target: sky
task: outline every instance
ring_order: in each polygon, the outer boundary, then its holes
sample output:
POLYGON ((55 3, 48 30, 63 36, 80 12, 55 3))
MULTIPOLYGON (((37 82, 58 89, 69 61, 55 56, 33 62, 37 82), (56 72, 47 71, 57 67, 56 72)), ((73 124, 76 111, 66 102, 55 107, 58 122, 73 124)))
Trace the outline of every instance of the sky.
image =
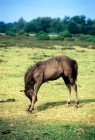
POLYGON ((2 21, 6 23, 18 21, 21 17, 27 22, 28 22, 39 17, 44 17, 59 18, 64 19, 65 16, 74 17, 72 16, 81 15, 85 15, 88 20, 89 18, 93 20, 95 19, 95 0, 0 0, 0 21, 2 21))

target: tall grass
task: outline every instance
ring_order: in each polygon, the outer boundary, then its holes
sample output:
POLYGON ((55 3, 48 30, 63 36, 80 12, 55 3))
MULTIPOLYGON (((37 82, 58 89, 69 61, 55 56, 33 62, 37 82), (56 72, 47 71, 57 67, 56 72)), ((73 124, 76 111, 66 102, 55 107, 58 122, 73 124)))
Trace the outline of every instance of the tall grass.
MULTIPOLYGON (((49 139, 54 140, 56 139, 61 140, 66 140, 68 139, 73 140, 77 139, 90 140, 88 139, 94 140, 95 138, 95 81, 94 76, 95 78, 95 72, 94 68, 95 64, 95 51, 88 43, 87 46, 90 46, 86 48, 82 46, 70 45, 71 42, 69 40, 65 46, 66 41, 61 42, 57 41, 38 41, 34 39, 29 39, 18 37, 18 44, 14 44, 17 38, 10 37, 12 38, 6 38, 4 43, 4 38, 0 40, 0 44, 4 44, 8 41, 14 45, 10 46, 2 46, 0 49, 0 137, 2 140, 7 139, 18 140, 16 139, 30 140, 28 139, 39 140, 49 139), (80 103, 78 109, 74 108, 74 102, 75 98, 74 91, 72 91, 72 102, 68 109, 65 105, 67 100, 67 90, 63 81, 61 78, 55 81, 50 82, 43 84, 39 91, 38 96, 38 101, 35 105, 35 109, 31 115, 27 114, 25 109, 29 103, 29 99, 22 93, 18 92, 24 88, 24 76, 25 72, 29 66, 35 63, 49 58, 57 55, 66 55, 76 60, 77 60, 79 67, 79 71, 77 83, 80 103), (8 102, 7 99, 15 99, 15 102, 8 102), (21 41, 23 45, 18 46, 21 41), (28 46, 24 44, 28 41, 28 46), (29 46, 30 43, 30 48, 29 46)), ((78 44, 77 40, 76 41, 78 44)), ((83 44, 84 46, 84 41, 83 44)))
MULTIPOLYGON (((53 46, 57 45, 60 46, 64 46, 69 47, 67 46, 71 47, 75 45, 75 46, 79 46, 88 48, 92 48, 95 49, 95 47, 94 42, 87 42, 87 40, 83 39, 81 41, 81 35, 77 35, 77 37, 74 36, 70 37, 64 37, 64 39, 60 41, 61 40, 55 40, 57 39, 53 40, 52 38, 49 40, 37 40, 37 38, 35 37, 30 36, 26 36, 22 35, 23 36, 14 36, 16 37, 12 36, 11 37, 9 36, 0 36, 0 47, 7 47, 5 48, 12 46, 24 47, 33 48, 45 48, 46 46, 47 50, 49 47, 51 50, 51 46, 53 49, 53 46)), ((88 39, 90 39, 86 37, 86 35, 83 36, 88 39)))

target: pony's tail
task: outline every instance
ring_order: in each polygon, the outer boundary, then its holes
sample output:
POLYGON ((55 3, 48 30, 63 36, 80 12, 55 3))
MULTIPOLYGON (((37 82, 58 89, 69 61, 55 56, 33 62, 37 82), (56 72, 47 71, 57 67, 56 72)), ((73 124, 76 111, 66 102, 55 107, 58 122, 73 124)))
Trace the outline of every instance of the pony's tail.
POLYGON ((77 81, 78 71, 78 65, 77 61, 73 60, 73 77, 75 81, 77 81))

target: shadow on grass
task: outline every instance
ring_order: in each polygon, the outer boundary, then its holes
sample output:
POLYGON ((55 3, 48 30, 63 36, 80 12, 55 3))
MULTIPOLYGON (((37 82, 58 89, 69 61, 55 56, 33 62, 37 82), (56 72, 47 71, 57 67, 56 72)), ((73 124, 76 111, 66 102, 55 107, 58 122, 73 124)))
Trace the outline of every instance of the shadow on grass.
POLYGON ((58 106, 66 104, 66 101, 61 101, 59 102, 48 102, 37 107, 38 111, 42 111, 48 109, 48 108, 52 108, 58 106))
POLYGON ((79 101, 80 105, 80 107, 82 107, 87 104, 95 102, 95 99, 87 99, 85 100, 81 100, 79 101))
MULTIPOLYGON (((66 105, 66 102, 68 101, 61 101, 57 102, 48 102, 41 105, 37 107, 38 111, 43 111, 49 108, 57 107, 62 105, 66 105)), ((95 99, 88 99, 84 100, 80 100, 79 103, 79 108, 85 106, 87 104, 95 102, 95 99)), ((74 100, 72 101, 71 102, 70 106, 74 106, 75 105, 75 101, 74 100)))

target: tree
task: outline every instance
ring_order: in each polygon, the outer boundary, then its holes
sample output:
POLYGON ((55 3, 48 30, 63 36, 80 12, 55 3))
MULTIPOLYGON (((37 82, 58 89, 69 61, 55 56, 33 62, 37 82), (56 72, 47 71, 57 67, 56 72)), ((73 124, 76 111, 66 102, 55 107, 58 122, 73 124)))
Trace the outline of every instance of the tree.
POLYGON ((65 16, 62 20, 59 18, 53 18, 53 19, 50 17, 39 17, 30 21, 31 22, 25 22, 25 21, 22 17, 17 21, 19 22, 9 23, 5 24, 4 22, 0 22, 0 32, 2 33, 11 32, 15 33, 22 34, 26 32, 27 33, 37 33, 41 31, 45 32, 46 33, 58 33, 63 32, 68 30, 70 33, 75 34, 79 33, 95 35, 95 20, 91 20, 91 19, 86 20, 86 17, 84 15, 78 16, 79 15, 75 16, 74 16, 70 18, 69 16, 65 16))
POLYGON ((67 28, 70 33, 75 34, 79 33, 80 32, 80 28, 76 22, 71 22, 69 23, 67 28))
POLYGON ((86 23, 86 16, 82 15, 80 17, 80 24, 81 24, 85 25, 86 23))
POLYGON ((93 24, 93 21, 90 19, 87 20, 87 25, 90 26, 94 25, 93 24))
POLYGON ((21 31, 24 26, 26 22, 25 21, 22 17, 18 20, 17 29, 19 33, 20 29, 21 31))
POLYGON ((48 32, 48 28, 50 28, 51 18, 49 17, 45 17, 41 19, 41 24, 44 32, 48 32))
POLYGON ((4 22, 0 22, 0 33, 5 33, 6 24, 4 22))
POLYGON ((16 33, 17 31, 17 22, 13 22, 15 23, 7 23, 6 26, 6 31, 4 32, 12 32, 16 33))
POLYGON ((33 22, 29 22, 25 24, 24 28, 23 28, 25 32, 29 33, 33 32, 37 32, 37 27, 35 23, 33 22))
POLYGON ((58 33, 64 31, 65 28, 62 20, 59 19, 61 18, 54 18, 53 20, 52 18, 51 25, 51 31, 55 33, 58 33))
POLYGON ((94 27, 90 26, 82 26, 82 33, 84 34, 88 34, 95 35, 95 25, 94 27))
POLYGON ((69 16, 65 16, 63 20, 63 22, 66 26, 69 22, 70 20, 70 17, 69 16))
POLYGON ((86 17, 83 15, 79 16, 75 16, 71 18, 71 21, 75 22, 79 24, 85 24, 86 22, 86 17))

